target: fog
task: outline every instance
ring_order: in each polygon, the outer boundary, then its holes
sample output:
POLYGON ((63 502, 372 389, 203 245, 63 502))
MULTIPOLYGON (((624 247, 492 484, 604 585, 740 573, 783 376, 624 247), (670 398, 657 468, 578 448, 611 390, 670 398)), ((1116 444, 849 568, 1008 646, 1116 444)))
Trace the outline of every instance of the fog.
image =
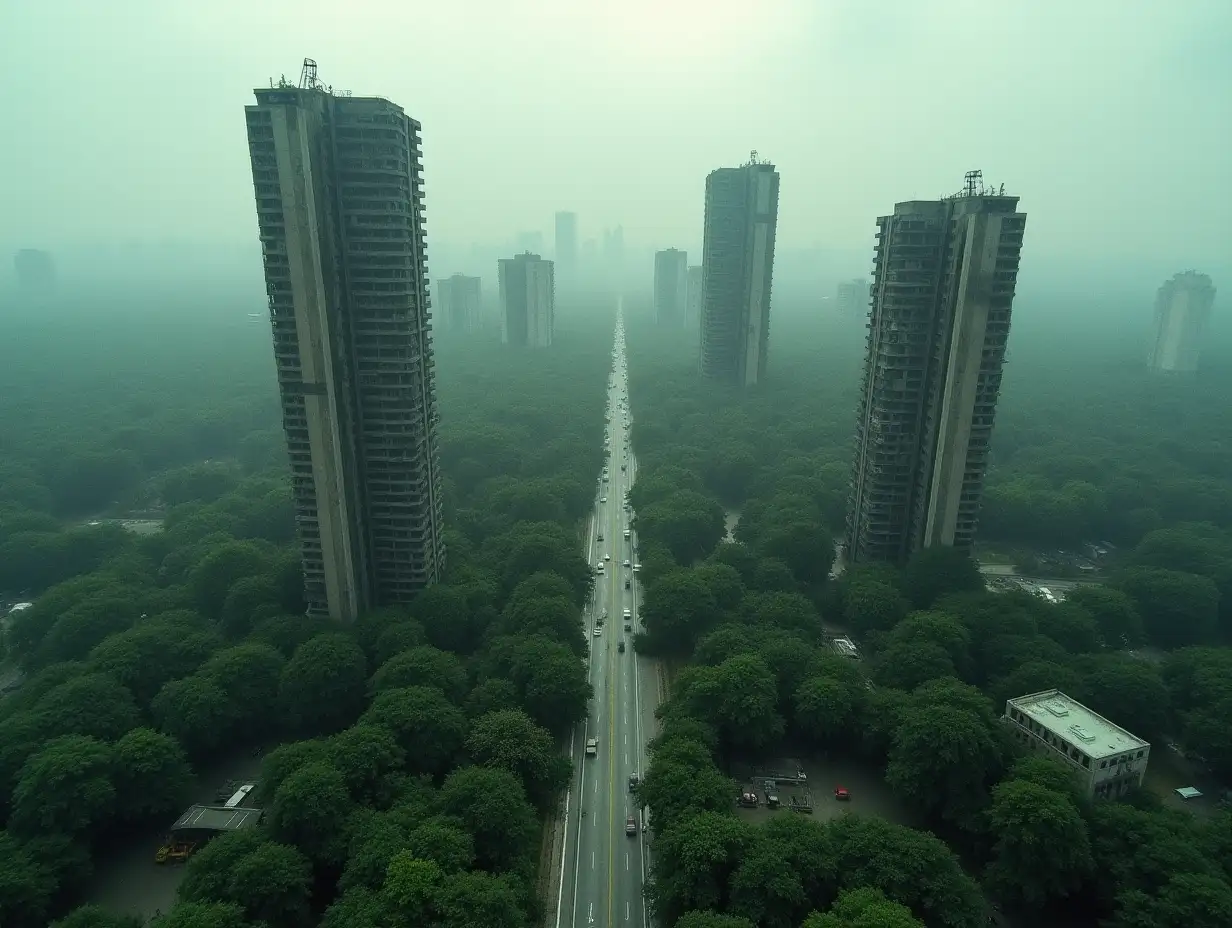
POLYGON ((1044 0, 1036 3, 909 2, 628 0, 601 4, 574 0, 414 2, 167 2, 53 0, 7 5, 0 34, 0 69, 10 90, 0 163, 0 240, 5 288, 12 283, 11 252, 25 246, 52 250, 64 279, 233 280, 260 300, 260 271, 242 107, 273 78, 297 78, 303 57, 319 61, 321 78, 336 89, 391 98, 422 122, 432 276, 460 270, 494 276, 493 261, 525 231, 540 232, 550 254, 554 210, 578 212, 580 246, 622 225, 630 277, 649 276, 651 250, 671 246, 699 251, 704 175, 715 167, 740 164, 754 148, 782 174, 776 287, 829 292, 832 280, 867 274, 875 220, 897 201, 950 194, 973 167, 1017 196, 1029 217, 1020 295, 1073 292, 1148 305, 1158 282, 1178 269, 1196 267, 1225 280, 1230 251, 1221 192, 1232 187, 1227 133, 1232 121, 1232 6, 1220 0, 1174 4, 1044 0))

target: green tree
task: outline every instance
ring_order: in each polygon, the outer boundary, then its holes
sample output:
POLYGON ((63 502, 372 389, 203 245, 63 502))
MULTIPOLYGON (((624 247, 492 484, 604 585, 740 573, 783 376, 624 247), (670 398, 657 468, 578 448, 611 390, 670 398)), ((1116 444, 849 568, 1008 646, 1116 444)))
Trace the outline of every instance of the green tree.
POLYGON ((914 917, 910 908, 887 898, 882 889, 865 888, 847 890, 840 894, 830 911, 824 914, 814 913, 803 922, 802 928, 924 928, 924 923, 914 917))
POLYGON ((928 609, 944 595, 984 590, 984 582, 976 564, 967 553, 959 549, 945 546, 934 546, 921 549, 912 556, 903 572, 903 584, 908 598, 916 609, 928 609))
POLYGON ((645 629, 645 649, 649 654, 682 656, 689 653, 697 642, 717 622, 718 606, 709 590, 698 575, 686 570, 676 570, 658 579, 646 589, 640 613, 645 629))
POLYGON ((572 771, 571 761, 559 752, 549 732, 536 724, 525 712, 514 708, 487 713, 474 721, 466 742, 467 751, 477 764, 507 769, 521 779, 530 797, 542 808, 546 808, 567 783, 572 771))
POLYGON ((329 733, 341 730, 356 719, 363 707, 367 677, 366 661, 363 652, 351 636, 341 633, 319 635, 300 646, 282 670, 279 691, 280 702, 291 723, 302 732, 329 733))
POLYGON ((148 728, 137 728, 128 732, 115 743, 112 754, 112 781, 115 787, 117 815, 132 822, 180 812, 193 782, 192 770, 182 748, 174 738, 148 728))
POLYGON ((1131 568, 1120 573, 1116 579, 1117 586, 1133 600, 1143 619, 1147 637, 1154 644, 1163 648, 1173 648, 1210 643, 1215 640, 1218 630, 1219 590, 1211 580, 1198 575, 1157 568, 1131 568))
POLYGON ((153 928, 259 928, 246 919, 243 908, 237 905, 218 903, 192 902, 179 902, 167 913, 155 919, 151 924, 153 928))
POLYGON ((349 819, 353 806, 344 775, 335 767, 322 763, 312 763, 299 768, 288 776, 277 789, 268 815, 268 828, 275 839, 296 846, 317 863, 339 865, 344 862, 349 834, 349 819))
POLYGON ((457 769, 445 779, 440 791, 441 808, 446 814, 457 817, 474 837, 477 863, 490 870, 515 869, 527 862, 532 853, 537 829, 535 814, 517 777, 505 770, 472 766, 457 769))
POLYGON ((988 868, 988 878, 1001 898, 1037 907, 1054 900, 1065 898, 1078 890, 1093 866, 1086 824, 1069 796, 1026 780, 1008 780, 994 788, 989 817, 990 829, 996 840, 994 857, 988 868))
POLYGON ((234 707, 221 687, 211 679, 199 673, 179 680, 174 680, 162 686, 151 705, 151 713, 161 731, 172 736, 193 756, 200 756, 216 748, 224 742, 234 722, 234 707))
POLYGON ((467 692, 468 680, 466 669, 461 660, 454 655, 426 645, 404 651, 391 658, 376 671, 371 680, 371 687, 374 692, 414 686, 436 687, 454 703, 460 702, 467 692))
POLYGON ((88 736, 66 735, 47 742, 23 767, 13 794, 9 826, 17 834, 31 838, 47 833, 89 837, 90 832, 104 823, 113 812, 115 790, 110 779, 113 752, 108 746, 88 736))
POLYGON ((656 879, 653 885, 651 898, 657 912, 668 924, 687 911, 722 911, 727 909, 729 900, 728 884, 741 861, 757 841, 752 826, 733 817, 730 813, 706 812, 683 819, 667 828, 657 827, 656 879))
POLYGON ((1078 586, 1067 594, 1067 601, 1083 610, 1094 619, 1105 646, 1116 649, 1137 647, 1145 641, 1145 631, 1142 619, 1130 597, 1118 589, 1101 585, 1078 586))
POLYGON ((405 753, 412 771, 441 776, 453 766, 466 738, 467 722, 462 711, 448 702, 438 689, 425 687, 408 687, 381 691, 361 718, 364 723, 382 726, 393 734, 399 746, 405 753))
POLYGON ((401 783, 406 754, 391 731, 383 726, 359 723, 329 738, 329 748, 333 766, 342 773, 352 799, 358 804, 379 808, 386 808, 394 797, 401 783))
POLYGON ((1208 875, 1180 873, 1172 877, 1164 888, 1154 897, 1136 889, 1128 890, 1119 897, 1116 915, 1109 923, 1112 928, 1222 928, 1232 922, 1232 889, 1226 881, 1208 875))

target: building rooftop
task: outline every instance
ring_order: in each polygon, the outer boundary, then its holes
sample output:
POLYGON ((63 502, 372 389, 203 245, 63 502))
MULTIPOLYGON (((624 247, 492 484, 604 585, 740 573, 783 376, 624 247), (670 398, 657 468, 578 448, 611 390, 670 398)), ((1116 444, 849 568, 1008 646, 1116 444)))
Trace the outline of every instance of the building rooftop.
POLYGON ((193 805, 173 824, 171 833, 186 831, 201 831, 216 832, 233 831, 255 826, 261 818, 262 810, 250 808, 231 808, 197 805, 193 805))
POLYGON ((1026 715, 1057 737, 1096 760, 1119 754, 1133 749, 1149 747, 1148 743, 1130 733, 1058 690, 1053 689, 1009 700, 1010 705, 1026 715))

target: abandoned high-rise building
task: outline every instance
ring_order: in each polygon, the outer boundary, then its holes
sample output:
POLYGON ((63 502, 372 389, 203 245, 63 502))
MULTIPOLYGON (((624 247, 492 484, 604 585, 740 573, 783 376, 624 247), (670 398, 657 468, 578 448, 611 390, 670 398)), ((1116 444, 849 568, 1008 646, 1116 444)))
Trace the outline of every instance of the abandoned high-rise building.
POLYGON ((719 381, 744 386, 756 384, 764 377, 767 359, 769 318, 779 187, 779 175, 772 164, 757 159, 755 151, 743 167, 713 170, 706 179, 703 253, 702 260, 703 292, 700 326, 700 370, 706 376, 719 381))
POLYGON ((1157 294, 1153 338, 1148 359, 1148 367, 1153 371, 1164 373, 1194 373, 1197 369, 1215 298, 1215 288, 1209 276, 1193 271, 1187 271, 1175 275, 1161 286, 1157 294))
POLYGON ((524 253, 511 258, 498 260, 498 275, 502 322, 502 343, 528 347, 550 347, 553 342, 555 297, 555 279, 553 262, 542 259, 538 254, 524 253))
POLYGON ((687 253, 674 248, 657 251, 655 255, 653 289, 653 304, 656 323, 679 328, 685 325, 688 293, 688 272, 687 253))
POLYGON ((901 562, 918 549, 939 545, 969 549, 975 536, 1026 219, 1017 209, 1018 198, 984 186, 980 172, 969 172, 962 192, 941 200, 898 202, 892 215, 879 217, 866 363, 861 392, 845 551, 849 562, 882 561, 901 562))
POLYGON ((479 331, 481 324, 481 291, 480 278, 455 273, 451 277, 437 280, 435 305, 437 310, 437 319, 444 319, 444 325, 449 332, 459 334, 469 334, 479 331))
POLYGON ((246 107, 247 128, 284 426, 289 451, 308 611, 349 622, 370 608, 409 601, 425 586, 439 580, 444 567, 436 405, 427 285, 419 124, 387 99, 336 94, 317 80, 315 62, 306 60, 298 87, 285 81, 255 91, 257 103, 246 107))
POLYGON ((846 317, 864 316, 868 313, 870 298, 870 288, 867 280, 859 279, 840 282, 837 287, 837 304, 836 308, 839 315, 846 317))

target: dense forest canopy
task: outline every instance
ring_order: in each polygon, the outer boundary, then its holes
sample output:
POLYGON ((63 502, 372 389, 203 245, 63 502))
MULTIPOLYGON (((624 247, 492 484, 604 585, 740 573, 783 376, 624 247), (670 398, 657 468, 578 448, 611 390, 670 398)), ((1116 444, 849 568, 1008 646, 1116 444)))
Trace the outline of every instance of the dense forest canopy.
MULTIPOLYGON (((405 608, 380 609, 348 628, 302 617, 299 559, 265 322, 206 308, 174 317, 104 306, 13 323, 20 338, 0 340, 0 599, 35 603, 10 618, 4 642, 24 682, 0 703, 0 925, 128 928, 133 922, 79 902, 94 862, 135 826, 170 820, 184 808, 198 770, 219 751, 262 748, 262 827, 213 840, 188 865, 177 903, 158 928, 408 924, 526 926, 542 920, 540 840, 571 771, 557 744, 588 711, 581 615, 593 582, 580 533, 600 470, 611 317, 562 318, 551 352, 510 352, 488 339, 436 341, 449 568, 445 580, 405 608), (147 534, 115 522, 128 517, 162 524, 147 534)), ((1026 564, 1049 549, 1106 540, 1115 547, 1098 580, 1054 604, 1024 592, 990 593, 971 560, 931 550, 902 569, 863 567, 831 576, 846 509, 863 334, 858 323, 783 313, 775 318, 770 379, 744 396, 699 383, 691 340, 652 328, 633 304, 627 333, 637 481, 632 491, 644 591, 636 650, 665 664, 672 680, 640 795, 656 822, 652 901, 663 924, 693 928, 981 925, 990 903, 1048 918, 1063 912, 1121 927, 1214 928, 1232 922, 1232 812, 1197 818, 1144 790, 1122 803, 1090 802, 1059 765, 1023 753, 998 720, 1005 698, 1057 686, 1166 750, 1171 743, 1232 783, 1232 430, 1227 371, 1215 368, 1194 381, 1153 381, 1124 341, 1027 339, 1014 345, 998 422, 980 542, 1026 564), (787 815, 757 825, 734 813, 735 768, 782 752, 845 754, 877 770, 926 831, 859 814, 824 822, 787 815), (839 627, 858 639, 865 660, 855 665, 825 647, 826 630, 839 627)))

